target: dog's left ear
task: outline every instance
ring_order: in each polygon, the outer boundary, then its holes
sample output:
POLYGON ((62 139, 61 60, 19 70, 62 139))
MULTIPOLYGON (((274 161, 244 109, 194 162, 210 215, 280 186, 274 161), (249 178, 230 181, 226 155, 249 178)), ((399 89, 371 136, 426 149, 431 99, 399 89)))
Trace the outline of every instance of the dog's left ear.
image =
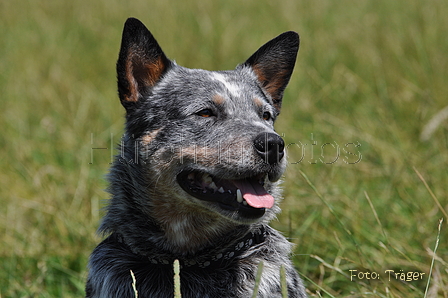
POLYGON ((272 98, 276 109, 280 111, 283 93, 290 79, 295 64, 300 42, 299 35, 295 32, 290 31, 282 34, 268 42, 253 54, 243 65, 251 67, 257 76, 259 81, 264 89, 272 98))
POLYGON ((121 47, 117 64, 118 90, 120 99, 126 110, 132 109, 142 98, 160 79, 163 75, 171 67, 171 62, 165 55, 157 42, 145 25, 135 18, 129 18, 126 22, 123 30, 121 47))

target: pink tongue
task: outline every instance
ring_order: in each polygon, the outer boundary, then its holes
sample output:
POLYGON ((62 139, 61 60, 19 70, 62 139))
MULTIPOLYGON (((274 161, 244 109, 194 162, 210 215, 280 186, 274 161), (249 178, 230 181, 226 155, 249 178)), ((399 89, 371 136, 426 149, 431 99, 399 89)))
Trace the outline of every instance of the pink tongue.
POLYGON ((259 183, 255 181, 245 180, 233 180, 234 185, 239 188, 244 198, 249 205, 255 208, 272 208, 274 204, 274 199, 259 183))

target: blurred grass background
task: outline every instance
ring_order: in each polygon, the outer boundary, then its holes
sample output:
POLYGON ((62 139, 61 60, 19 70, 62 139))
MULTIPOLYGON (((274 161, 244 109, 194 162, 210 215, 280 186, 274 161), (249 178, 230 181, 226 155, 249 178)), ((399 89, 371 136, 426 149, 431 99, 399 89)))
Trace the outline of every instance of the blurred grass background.
POLYGON ((123 110, 116 94, 115 67, 124 20, 131 15, 140 18, 154 34, 168 56, 187 67, 211 69, 230 69, 247 58, 260 46, 283 31, 294 30, 301 34, 301 46, 295 72, 286 93, 282 114, 276 126, 288 144, 290 164, 285 177, 283 212, 273 224, 296 243, 294 263, 305 278, 310 297, 423 297, 430 272, 431 259, 435 261, 427 297, 448 297, 448 230, 446 226, 448 207, 448 120, 439 122, 423 142, 420 135, 426 124, 448 104, 448 2, 439 0, 279 1, 253 0, 119 1, 115 0, 81 1, 16 0, 0 2, 0 262, 0 297, 83 297, 88 255, 100 240, 95 234, 107 194, 103 191, 113 147, 119 142, 123 123, 123 110), (388 280, 385 270, 425 273, 423 280, 413 281, 388 280), (352 269, 379 273, 380 280, 350 279, 352 269), (444 217, 437 254, 433 256, 439 220, 444 217))

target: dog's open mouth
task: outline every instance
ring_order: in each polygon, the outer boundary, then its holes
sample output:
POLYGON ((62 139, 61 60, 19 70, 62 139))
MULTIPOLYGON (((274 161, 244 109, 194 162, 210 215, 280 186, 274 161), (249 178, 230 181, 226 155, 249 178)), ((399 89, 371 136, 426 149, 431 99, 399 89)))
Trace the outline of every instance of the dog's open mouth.
POLYGON ((219 203, 221 208, 229 210, 243 210, 247 212, 255 212, 264 214, 265 208, 272 208, 274 204, 274 198, 264 189, 265 174, 243 179, 222 179, 203 172, 187 170, 182 172, 177 176, 177 180, 182 189, 191 195, 201 200, 219 203))

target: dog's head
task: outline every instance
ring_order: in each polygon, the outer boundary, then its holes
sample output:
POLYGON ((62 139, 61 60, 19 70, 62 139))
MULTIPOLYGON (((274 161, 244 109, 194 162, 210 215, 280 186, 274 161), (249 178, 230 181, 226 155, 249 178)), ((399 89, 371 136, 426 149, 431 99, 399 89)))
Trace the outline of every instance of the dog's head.
POLYGON ((257 221, 264 217, 267 210, 275 209, 276 184, 285 169, 284 143, 281 137, 275 133, 273 125, 280 112, 283 93, 293 71, 299 45, 299 36, 294 32, 286 32, 265 44, 245 62, 231 71, 211 71, 183 68, 167 58, 152 35, 140 21, 130 18, 125 24, 117 68, 119 97, 126 110, 126 134, 124 146, 131 146, 132 150, 124 150, 132 156, 134 162, 138 160, 152 197, 157 197, 159 201, 150 204, 170 204, 174 206, 196 207, 209 214, 220 215, 236 223, 249 223, 257 221))

